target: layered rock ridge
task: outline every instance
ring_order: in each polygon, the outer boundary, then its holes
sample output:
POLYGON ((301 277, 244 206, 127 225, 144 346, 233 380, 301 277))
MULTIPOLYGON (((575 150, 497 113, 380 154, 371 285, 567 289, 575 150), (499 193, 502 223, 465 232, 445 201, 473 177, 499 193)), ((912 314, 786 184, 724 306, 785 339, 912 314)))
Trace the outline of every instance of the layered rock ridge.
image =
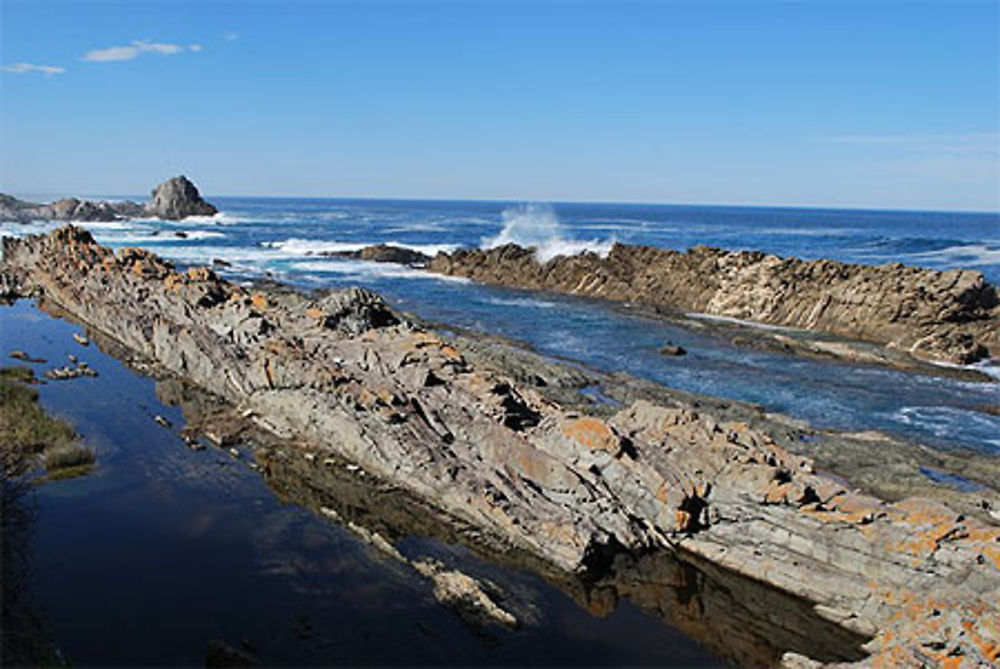
POLYGON ((141 249, 110 250, 97 245, 87 232, 69 225, 48 235, 4 240, 0 285, 9 296, 32 296, 51 302, 139 355, 229 401, 263 428, 281 437, 298 439, 348 460, 504 542, 568 571, 598 571, 617 553, 664 549, 687 550, 710 562, 808 599, 822 616, 872 639, 864 650, 889 663, 941 662, 954 657, 973 663, 997 662, 1000 644, 1000 528, 924 499, 913 498, 890 504, 854 491, 845 483, 817 474, 810 460, 787 452, 763 431, 689 411, 638 400, 605 419, 567 409, 502 374, 476 367, 458 348, 393 311, 376 295, 360 288, 308 296, 288 291, 255 292, 223 281, 205 267, 179 272, 170 264, 141 249))
POLYGON ((967 270, 934 271, 895 263, 875 267, 828 260, 801 260, 752 251, 731 251, 701 246, 682 252, 652 247, 615 244, 605 258, 592 253, 557 257, 540 264, 533 249, 510 245, 487 250, 471 249, 439 254, 428 263, 429 271, 499 285, 595 297, 677 311, 688 311, 817 331, 885 345, 927 360, 965 364, 1000 355, 1000 304, 997 291, 979 272, 967 270))
POLYGON ((209 216, 219 213, 217 209, 202 198, 195 185, 182 175, 170 179, 153 189, 151 201, 144 205, 129 201, 91 201, 67 198, 48 204, 41 204, 24 201, 8 195, 0 194, 0 221, 28 222, 38 220, 50 220, 84 222, 103 222, 129 219, 146 216, 153 216, 168 220, 178 220, 191 216, 209 216))

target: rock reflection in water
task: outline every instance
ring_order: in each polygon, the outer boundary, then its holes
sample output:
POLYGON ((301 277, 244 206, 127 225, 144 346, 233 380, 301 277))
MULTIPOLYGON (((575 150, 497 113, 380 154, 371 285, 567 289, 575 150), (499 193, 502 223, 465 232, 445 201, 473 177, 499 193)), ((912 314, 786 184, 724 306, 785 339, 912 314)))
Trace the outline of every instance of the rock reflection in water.
MULTIPOLYGON (((504 569, 526 569, 541 575, 596 617, 609 616, 623 599, 692 637, 718 655, 744 666, 771 666, 789 649, 821 661, 858 660, 865 655, 858 647, 868 640, 818 616, 809 603, 690 556, 662 551, 641 555, 617 553, 588 573, 570 575, 526 553, 510 549, 502 540, 452 518, 402 491, 379 482, 351 464, 324 456, 317 456, 300 444, 281 443, 249 426, 246 420, 230 414, 223 404, 175 379, 158 382, 157 390, 162 401, 180 405, 191 429, 206 424, 216 431, 222 423, 242 432, 227 438, 250 440, 259 446, 255 454, 265 480, 278 497, 384 539, 405 553, 427 548, 421 537, 449 546, 458 545, 504 569)), ((525 626, 539 620, 538 602, 531 601, 531 592, 506 593, 503 604, 525 626)))

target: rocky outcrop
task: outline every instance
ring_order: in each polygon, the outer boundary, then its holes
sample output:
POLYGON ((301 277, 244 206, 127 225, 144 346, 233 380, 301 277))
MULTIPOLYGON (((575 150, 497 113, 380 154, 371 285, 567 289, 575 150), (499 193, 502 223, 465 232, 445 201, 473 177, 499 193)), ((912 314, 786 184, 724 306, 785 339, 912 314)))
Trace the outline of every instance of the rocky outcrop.
POLYGON ((961 364, 1000 355, 1000 305, 996 288, 986 282, 980 272, 964 270, 937 271, 898 264, 869 266, 826 260, 807 261, 748 251, 735 252, 700 246, 683 253, 659 248, 616 244, 605 259, 593 253, 557 257, 540 264, 533 249, 509 245, 488 250, 460 250, 450 254, 439 253, 428 265, 431 272, 470 278, 484 283, 589 296, 671 310, 688 311, 830 333, 898 348, 919 358, 961 364))
POLYGON ((819 615, 872 640, 865 649, 887 663, 939 662, 957 657, 969 662, 996 663, 1000 647, 1000 527, 960 514, 939 503, 913 497, 892 504, 861 494, 840 481, 817 474, 812 461, 783 449, 764 431, 689 410, 638 400, 604 418, 564 408, 534 388, 472 363, 459 349, 394 312, 372 293, 358 289, 307 296, 287 291, 256 292, 221 280, 206 267, 181 271, 142 249, 103 249, 83 230, 68 226, 45 236, 4 240, 0 275, 17 293, 52 302, 130 350, 224 398, 263 429, 357 463, 368 473, 403 489, 509 545, 568 571, 604 572, 617 554, 659 550, 689 551, 712 563, 807 599, 819 615))
POLYGON ((7 195, 0 195, 0 220, 23 222, 40 220, 78 221, 82 222, 111 221, 135 217, 144 215, 144 207, 134 202, 84 201, 74 198, 61 199, 50 204, 38 204, 19 200, 7 195))
POLYGON ((317 254, 329 257, 339 257, 372 262, 392 263, 420 267, 424 267, 432 258, 421 252, 406 248, 387 244, 377 244, 368 246, 358 250, 349 251, 324 252, 317 254))
POLYGON ((218 210, 202 198, 196 186, 184 176, 180 175, 160 184, 153 189, 151 195, 151 201, 145 206, 148 214, 167 220, 177 220, 192 216, 211 216, 217 214, 218 210))
POLYGON ((8 195, 0 194, 0 221, 12 221, 25 223, 40 220, 48 220, 82 222, 101 222, 123 220, 146 216, 154 216, 169 220, 177 220, 196 215, 210 216, 218 213, 216 208, 202 199, 195 185, 183 176, 177 176, 159 185, 152 192, 152 200, 144 205, 129 201, 92 201, 67 198, 48 204, 39 204, 20 200, 8 195))

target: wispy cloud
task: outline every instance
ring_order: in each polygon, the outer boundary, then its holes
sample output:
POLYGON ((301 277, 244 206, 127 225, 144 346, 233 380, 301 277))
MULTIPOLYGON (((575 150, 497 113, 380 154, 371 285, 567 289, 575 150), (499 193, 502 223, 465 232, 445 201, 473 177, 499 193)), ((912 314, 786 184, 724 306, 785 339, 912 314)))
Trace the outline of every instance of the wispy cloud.
POLYGON ((199 52, 204 48, 199 44, 183 45, 142 40, 137 40, 126 46, 114 46, 90 51, 84 54, 80 59, 86 62, 111 62, 132 60, 143 54, 175 55, 186 51, 199 52))
POLYGON ((240 36, 238 33, 232 32, 224 35, 223 39, 228 42, 232 42, 238 40, 240 36))
POLYGON ((66 69, 62 67, 49 65, 42 65, 22 62, 14 64, 0 67, 1 71, 22 74, 36 72, 41 73, 47 76, 65 73, 66 69))
POLYGON ((941 155, 946 154, 994 154, 1000 152, 1000 132, 968 132, 966 133, 860 135, 845 135, 829 137, 818 140, 824 143, 854 146, 882 147, 882 149, 903 152, 941 155))

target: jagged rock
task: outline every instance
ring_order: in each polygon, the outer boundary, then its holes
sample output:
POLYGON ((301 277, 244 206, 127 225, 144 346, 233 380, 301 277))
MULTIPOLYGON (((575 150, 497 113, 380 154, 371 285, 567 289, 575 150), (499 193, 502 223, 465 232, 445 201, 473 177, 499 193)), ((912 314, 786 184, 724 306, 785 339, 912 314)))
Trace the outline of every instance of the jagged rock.
POLYGON ((615 244, 605 259, 593 253, 557 257, 540 264, 533 249, 509 245, 487 250, 464 250, 439 254, 429 262, 428 270, 492 284, 583 295, 677 311, 689 311, 832 333, 899 349, 919 358, 965 364, 1000 354, 1000 301, 995 287, 987 283, 980 272, 965 270, 938 271, 896 264, 869 266, 826 260, 807 261, 750 251, 728 251, 699 245, 684 253, 652 247, 615 244))
POLYGON ((88 233, 71 226, 43 236, 4 240, 0 274, 15 277, 19 290, 40 296, 137 354, 231 402, 263 430, 308 444, 323 455, 342 458, 502 541, 567 571, 603 571, 620 551, 685 550, 715 564, 808 600, 822 617, 873 639, 865 648, 883 662, 941 661, 958 652, 970 662, 997 662, 1000 645, 1000 528, 928 500, 911 498, 892 504, 856 492, 843 482, 815 473, 812 461, 783 449, 769 434, 741 423, 638 399, 605 418, 569 410, 499 372, 474 364, 460 349, 393 312, 374 294, 361 290, 333 292, 318 297, 277 290, 253 292, 224 281, 203 267, 181 273, 149 253, 125 250, 117 255, 95 243, 88 233))
POLYGON ((182 175, 170 179, 153 188, 151 201, 147 204, 146 209, 149 214, 168 220, 177 220, 192 216, 210 216, 218 213, 216 208, 202 199, 196 186, 189 179, 182 175))

